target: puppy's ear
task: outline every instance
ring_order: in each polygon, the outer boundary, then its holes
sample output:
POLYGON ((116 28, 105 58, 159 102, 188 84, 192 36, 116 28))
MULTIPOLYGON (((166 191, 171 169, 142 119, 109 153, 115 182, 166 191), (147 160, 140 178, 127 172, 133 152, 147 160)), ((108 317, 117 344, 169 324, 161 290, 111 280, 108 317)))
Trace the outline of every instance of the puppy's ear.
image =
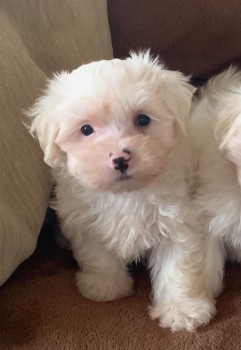
POLYGON ((165 95, 165 100, 168 108, 171 114, 175 116, 176 123, 178 131, 182 134, 185 134, 187 125, 189 118, 193 95, 197 89, 190 84, 190 79, 180 72, 174 71, 165 70, 161 72, 162 76, 161 76, 163 83, 163 88, 165 95))
POLYGON ((180 72, 176 71, 171 71, 165 68, 165 67, 159 60, 158 56, 155 57, 150 54, 150 49, 136 53, 134 52, 130 52, 131 59, 137 68, 140 62, 145 65, 154 73, 153 77, 158 81, 158 87, 160 94, 164 100, 166 105, 170 112, 175 118, 177 125, 178 131, 181 131, 182 134, 185 133, 193 96, 196 90, 190 83, 190 78, 186 76, 180 72))
POLYGON ((228 159, 232 161, 237 167, 238 172, 241 180, 241 90, 237 88, 236 92, 226 93, 220 101, 219 108, 217 113, 214 117, 214 133, 219 145, 219 149, 225 153, 228 159))
POLYGON ((59 132, 59 120, 56 110, 61 102, 61 87, 65 80, 68 75, 68 72, 63 72, 58 75, 55 75, 52 79, 48 81, 47 87, 44 93, 35 103, 30 110, 26 112, 26 115, 31 118, 33 118, 29 130, 32 136, 36 137, 39 141, 41 147, 44 153, 44 161, 51 167, 56 167, 62 164, 65 157, 63 152, 55 142, 59 132))

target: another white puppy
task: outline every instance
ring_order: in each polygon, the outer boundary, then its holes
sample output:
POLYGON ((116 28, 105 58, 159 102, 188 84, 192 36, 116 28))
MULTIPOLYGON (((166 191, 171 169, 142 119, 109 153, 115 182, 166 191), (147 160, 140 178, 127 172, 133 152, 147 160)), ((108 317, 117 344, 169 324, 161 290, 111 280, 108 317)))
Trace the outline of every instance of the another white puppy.
POLYGON ((207 282, 212 294, 218 294, 222 288, 223 265, 227 254, 229 258, 241 260, 241 142, 241 72, 231 66, 229 69, 210 80, 207 85, 200 89, 200 95, 193 104, 192 113, 192 126, 191 130, 193 149, 196 160, 197 182, 197 190, 194 203, 201 219, 200 226, 204 231, 208 232, 206 270, 207 268, 207 282))
POLYGON ((45 155, 45 162, 55 169, 54 174, 57 183, 55 207, 60 218, 63 233, 70 241, 74 256, 82 270, 76 274, 77 286, 83 296, 96 301, 108 301, 130 295, 133 288, 133 281, 128 272, 126 265, 148 253, 153 289, 153 306, 151 310, 151 317, 160 319, 160 324, 173 330, 183 329, 192 330, 199 325, 206 324, 215 312, 213 302, 206 294, 203 277, 203 238, 190 227, 189 214, 188 177, 191 171, 190 156, 185 131, 192 99, 193 89, 185 76, 178 72, 172 72, 167 70, 147 53, 133 54, 125 60, 118 59, 89 63, 70 73, 63 72, 50 80, 45 95, 38 100, 30 112, 30 116, 35 118, 32 123, 31 132, 37 136, 45 155))

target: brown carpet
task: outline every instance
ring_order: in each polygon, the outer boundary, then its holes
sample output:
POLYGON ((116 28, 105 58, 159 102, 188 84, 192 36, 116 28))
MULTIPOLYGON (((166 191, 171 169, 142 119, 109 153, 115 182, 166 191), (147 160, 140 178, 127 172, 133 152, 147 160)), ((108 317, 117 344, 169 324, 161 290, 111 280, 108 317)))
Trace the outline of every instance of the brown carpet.
POLYGON ((80 350, 84 349, 97 350, 117 350, 142 349, 146 350, 161 349, 184 350, 213 349, 232 350, 241 349, 241 267, 235 265, 227 267, 225 283, 226 287, 224 292, 218 300, 218 315, 208 326, 193 333, 180 332, 174 333, 158 327, 156 322, 150 320, 147 313, 147 307, 149 302, 150 284, 148 276, 143 266, 138 267, 133 270, 135 278, 135 293, 132 297, 109 303, 97 303, 89 301, 80 296, 75 286, 74 275, 77 267, 69 252, 59 250, 53 242, 52 233, 53 229, 50 225, 46 232, 42 234, 35 254, 21 266, 0 290, 0 350, 10 349, 23 350, 31 349, 35 350, 80 350))

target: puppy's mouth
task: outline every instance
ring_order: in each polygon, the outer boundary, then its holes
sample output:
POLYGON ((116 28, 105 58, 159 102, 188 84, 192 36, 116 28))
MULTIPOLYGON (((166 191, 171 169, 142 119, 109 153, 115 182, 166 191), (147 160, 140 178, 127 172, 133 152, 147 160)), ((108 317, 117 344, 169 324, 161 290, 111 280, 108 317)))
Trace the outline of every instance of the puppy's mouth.
POLYGON ((126 174, 127 173, 122 173, 119 178, 118 180, 121 181, 125 181, 130 179, 134 176, 130 175, 126 174))

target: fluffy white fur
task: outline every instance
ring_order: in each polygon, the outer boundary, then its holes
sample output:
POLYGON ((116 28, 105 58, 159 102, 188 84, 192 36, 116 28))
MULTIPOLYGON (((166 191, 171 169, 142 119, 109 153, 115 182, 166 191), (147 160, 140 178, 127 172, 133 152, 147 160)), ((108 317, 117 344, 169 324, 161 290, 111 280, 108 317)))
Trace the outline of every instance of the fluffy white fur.
POLYGON ((223 266, 227 253, 230 259, 241 261, 241 194, 240 190, 241 178, 241 72, 234 67, 230 67, 229 69, 213 78, 200 91, 199 97, 194 102, 192 110, 191 130, 190 134, 192 138, 193 152, 195 160, 197 187, 194 203, 199 219, 199 228, 208 233, 207 238, 207 257, 206 264, 207 282, 212 294, 218 294, 222 288, 223 266))
POLYGON ((202 235, 196 232, 190 218, 189 184, 188 180, 191 173, 191 158, 189 145, 185 133, 187 125, 192 96, 194 91, 185 76, 180 73, 167 70, 147 52, 138 54, 133 53, 125 60, 115 60, 95 62, 85 65, 70 73, 64 72, 50 80, 45 95, 36 102, 29 114, 33 119, 31 133, 37 136, 44 153, 46 163, 55 169, 53 173, 57 184, 55 208, 61 221, 63 235, 70 240, 74 256, 81 269, 76 275, 77 287, 83 296, 96 301, 109 301, 133 294, 133 281, 127 270, 127 263, 139 259, 144 255, 148 255, 153 289, 153 302, 150 313, 152 318, 159 320, 161 326, 177 330, 183 329, 192 330, 201 325, 208 323, 215 310, 212 298, 206 291, 204 277, 204 243, 202 235), (130 155, 128 169, 122 173, 114 168, 112 161, 113 155, 122 156, 127 148, 130 155), (136 125, 137 117, 140 113, 147 115, 152 119, 150 125, 143 127, 136 125), (94 133, 85 137, 80 131, 81 127, 88 124, 93 127, 94 133))

